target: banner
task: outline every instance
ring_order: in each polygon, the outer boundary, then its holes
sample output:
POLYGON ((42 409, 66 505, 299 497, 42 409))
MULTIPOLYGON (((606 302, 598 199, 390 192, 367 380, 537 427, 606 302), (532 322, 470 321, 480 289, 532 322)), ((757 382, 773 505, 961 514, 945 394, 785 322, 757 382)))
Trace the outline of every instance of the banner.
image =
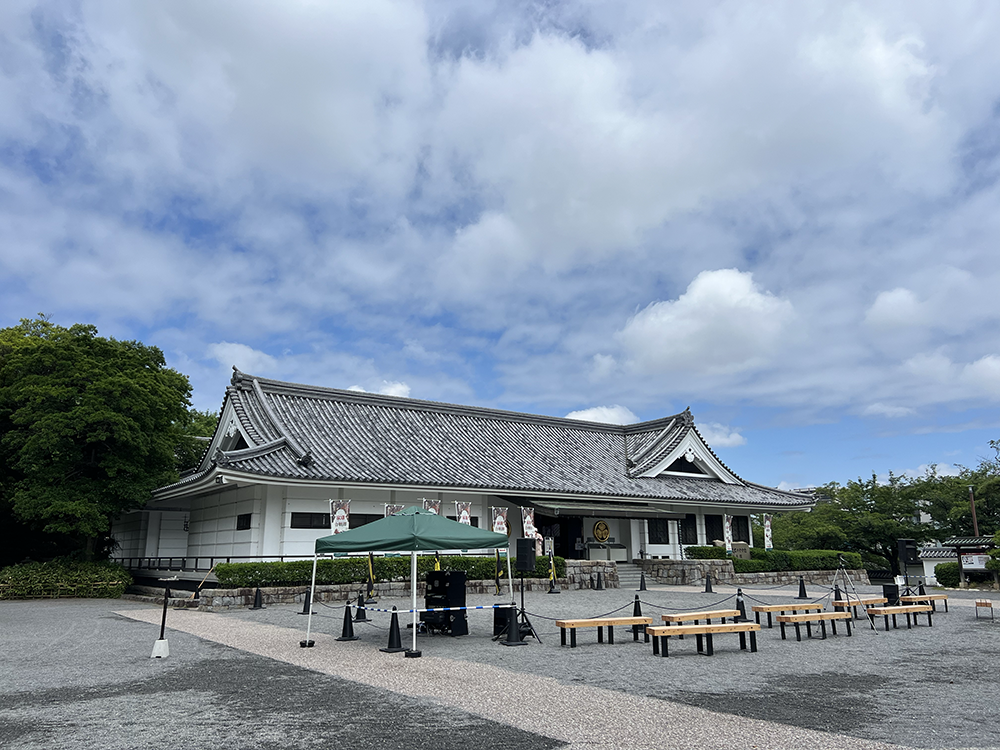
POLYGON ((351 500, 334 500, 330 499, 330 521, 332 534, 338 534, 350 530, 349 517, 351 500))
POLYGON ((728 515, 723 515, 724 523, 724 537, 726 553, 727 557, 732 555, 733 536, 732 529, 732 516, 728 515))
POLYGON ((456 502, 456 517, 459 522, 471 526, 471 512, 472 502, 456 502))
POLYGON ((771 521, 772 517, 770 514, 764 514, 764 547, 766 551, 773 550, 771 521))
POLYGON ((372 552, 369 552, 368 557, 368 579, 366 589, 366 597, 369 601, 373 598, 375 581, 374 572, 374 557, 372 552))
POLYGON ((524 537, 535 540, 536 553, 537 557, 542 555, 542 537, 535 526, 534 519, 534 508, 521 507, 523 533, 524 537))
POLYGON ((504 507, 491 507, 492 517, 492 523, 491 527, 494 532, 504 534, 509 536, 510 532, 507 515, 509 510, 504 507))
POLYGON ((440 513, 440 500, 435 499, 431 499, 423 498, 423 509, 431 512, 437 515, 441 514, 440 513))
POLYGON ((399 513, 406 507, 402 504, 385 504, 385 516, 387 517, 399 513))

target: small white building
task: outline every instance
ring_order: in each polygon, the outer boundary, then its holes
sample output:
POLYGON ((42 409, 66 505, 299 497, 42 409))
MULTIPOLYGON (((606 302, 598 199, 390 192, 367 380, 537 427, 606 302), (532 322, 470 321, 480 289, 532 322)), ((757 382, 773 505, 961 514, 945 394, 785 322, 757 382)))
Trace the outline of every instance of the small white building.
POLYGON ((330 533, 330 500, 348 500, 352 528, 384 516, 387 506, 420 504, 426 499, 439 502, 441 515, 456 516, 456 503, 471 503, 472 524, 490 526, 493 508, 507 508, 512 539, 521 536, 521 507, 534 508, 536 530, 553 539, 557 556, 627 560, 642 556, 680 558, 685 545, 704 545, 723 538, 724 516, 731 517, 733 540, 752 544, 749 515, 812 508, 815 499, 746 482, 724 465, 699 434, 690 411, 651 421, 623 426, 447 404, 267 380, 235 371, 225 396, 218 428, 199 467, 176 483, 157 490, 144 509, 125 515, 112 530, 121 547, 116 556, 134 568, 163 568, 156 558, 186 558, 180 567, 206 569, 206 561, 312 556, 315 538, 330 533))

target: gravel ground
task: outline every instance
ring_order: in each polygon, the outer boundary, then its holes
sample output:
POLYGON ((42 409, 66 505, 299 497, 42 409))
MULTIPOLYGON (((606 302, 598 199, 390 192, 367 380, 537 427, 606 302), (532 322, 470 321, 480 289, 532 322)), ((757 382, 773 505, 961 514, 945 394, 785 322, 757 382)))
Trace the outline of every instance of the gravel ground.
MULTIPOLYGON (((159 610, 120 601, 9 602, 0 604, 4 648, 0 678, 0 747, 135 748, 155 747, 289 748, 343 745, 352 747, 683 748, 882 748, 887 747, 1000 748, 1000 732, 995 717, 1000 621, 976 620, 969 592, 951 592, 950 612, 935 614, 933 625, 877 632, 859 620, 852 638, 843 634, 823 640, 782 641, 777 628, 758 634, 759 653, 739 651, 737 636, 717 636, 715 657, 697 656, 693 639, 671 640, 670 659, 652 657, 650 646, 618 631, 615 645, 597 644, 595 631, 580 631, 578 649, 561 648, 553 618, 597 616, 615 610, 631 614, 635 591, 614 590, 527 594, 524 602, 542 641, 511 649, 492 642, 492 612, 471 611, 469 637, 419 636, 420 660, 378 652, 387 643, 389 614, 371 612, 372 624, 356 624, 357 642, 339 642, 344 609, 316 605, 313 649, 299 649, 307 619, 292 605, 217 613, 168 611, 169 660, 148 659, 158 631, 159 610)), ((716 587, 715 595, 679 586, 641 592, 643 614, 733 605, 732 589, 716 587)), ((794 601, 796 587, 774 590, 745 590, 746 604, 794 601)), ((409 601, 382 599, 376 606, 407 608, 409 601)), ((496 604, 495 597, 470 596, 469 604, 496 604)), ((410 645, 403 616, 402 643, 410 645)), ((818 597, 826 591, 810 586, 809 593, 818 597)))

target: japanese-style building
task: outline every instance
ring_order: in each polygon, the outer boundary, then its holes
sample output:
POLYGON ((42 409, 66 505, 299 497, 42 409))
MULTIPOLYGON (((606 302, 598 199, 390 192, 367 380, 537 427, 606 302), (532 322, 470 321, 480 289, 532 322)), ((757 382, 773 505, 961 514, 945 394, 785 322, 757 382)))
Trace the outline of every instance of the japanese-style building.
POLYGON ((566 557, 630 560, 643 556, 681 558, 683 545, 706 545, 723 538, 723 515, 731 515, 733 540, 752 544, 749 515, 811 509, 814 498, 746 482, 723 464, 700 435, 690 411, 647 422, 621 426, 288 383, 251 376, 236 370, 224 399, 219 424, 199 467, 176 483, 156 490, 144 509, 122 517, 112 530, 120 545, 118 558, 249 558, 312 555, 315 538, 330 533, 330 500, 350 500, 349 523, 353 527, 384 516, 387 505, 415 505, 427 499, 440 501, 440 514, 455 517, 457 503, 471 503, 472 524, 489 527, 492 507, 507 508, 512 540, 521 536, 521 506, 535 508, 535 525, 542 535, 554 538, 555 553, 566 557))

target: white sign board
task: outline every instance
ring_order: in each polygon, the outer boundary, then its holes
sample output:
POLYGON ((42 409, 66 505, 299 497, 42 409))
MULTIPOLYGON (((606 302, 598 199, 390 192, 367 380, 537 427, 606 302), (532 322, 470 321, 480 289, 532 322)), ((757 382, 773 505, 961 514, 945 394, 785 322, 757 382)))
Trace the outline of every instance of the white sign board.
POLYGON ((978 570, 982 571, 986 570, 986 562, 990 559, 988 555, 982 554, 962 554, 961 557, 962 566, 964 570, 970 570, 974 571, 978 570))

